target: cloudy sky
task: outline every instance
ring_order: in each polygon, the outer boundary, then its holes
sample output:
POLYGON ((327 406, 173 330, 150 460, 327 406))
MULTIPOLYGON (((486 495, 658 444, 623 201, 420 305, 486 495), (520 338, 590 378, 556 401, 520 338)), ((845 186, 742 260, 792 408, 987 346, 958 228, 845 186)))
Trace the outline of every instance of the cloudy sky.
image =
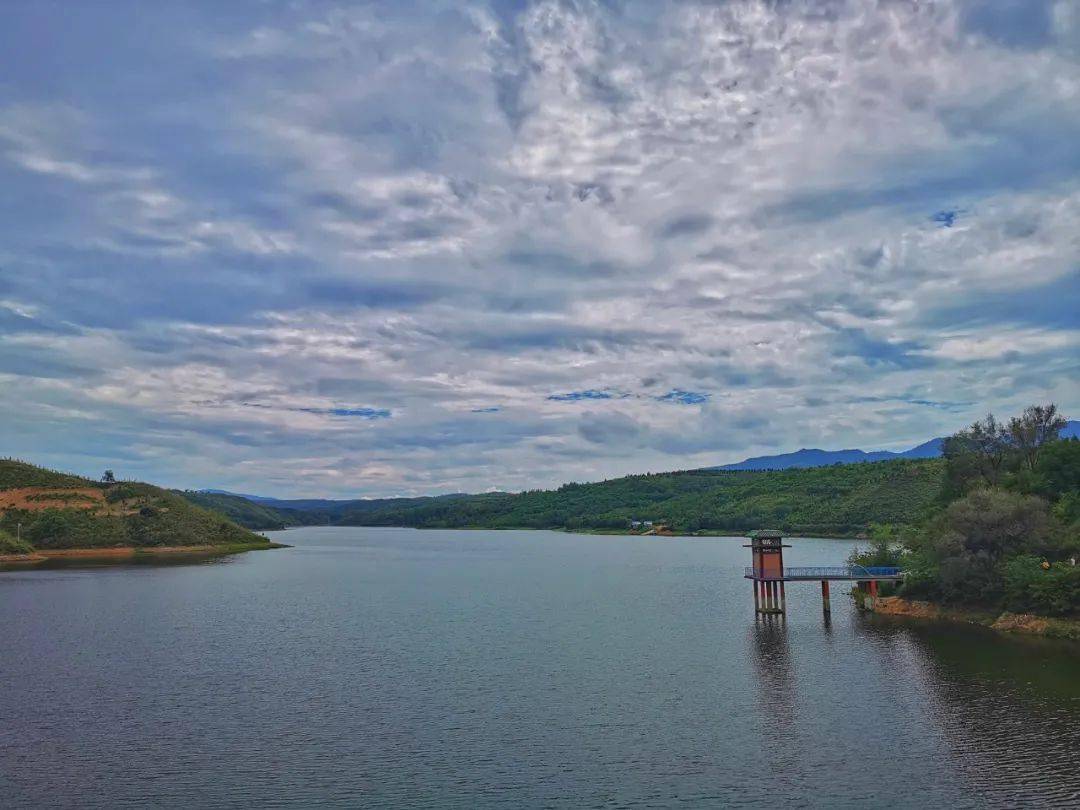
POLYGON ((1080 6, 1072 0, 733 2, 169 2, 6 0, 0 35, 0 453, 92 475, 104 468, 173 486, 211 486, 276 495, 388 495, 531 488, 638 472, 697 467, 804 447, 905 448, 993 411, 1005 416, 1035 401, 1055 400, 1073 418, 1080 412, 1080 6))

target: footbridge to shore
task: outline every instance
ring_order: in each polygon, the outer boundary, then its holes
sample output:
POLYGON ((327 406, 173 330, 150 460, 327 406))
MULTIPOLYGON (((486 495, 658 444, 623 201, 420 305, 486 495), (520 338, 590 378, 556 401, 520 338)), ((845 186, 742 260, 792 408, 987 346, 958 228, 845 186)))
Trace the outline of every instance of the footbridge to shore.
POLYGON ((786 582, 807 581, 821 581, 823 608, 826 614, 831 612, 829 581, 850 581, 858 583, 861 591, 865 591, 872 604, 877 597, 878 581, 902 581, 904 574, 898 567, 876 566, 869 567, 860 565, 785 567, 783 563, 783 549, 791 547, 782 542, 783 538, 781 532, 774 530, 759 530, 750 535, 751 542, 747 547, 752 549, 753 565, 746 567, 744 577, 753 581, 755 610, 758 614, 775 614, 784 615, 786 611, 786 582))

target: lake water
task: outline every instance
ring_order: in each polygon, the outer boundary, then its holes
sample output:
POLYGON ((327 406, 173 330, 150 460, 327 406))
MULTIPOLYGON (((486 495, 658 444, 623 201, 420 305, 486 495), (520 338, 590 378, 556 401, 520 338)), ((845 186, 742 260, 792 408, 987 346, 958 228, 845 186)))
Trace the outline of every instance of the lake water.
MULTIPOLYGON (((834 583, 832 622, 823 622, 818 583, 788 585, 788 619, 754 620, 750 583, 741 578, 749 553, 738 539, 601 537, 550 533, 317 528, 275 534, 295 548, 240 555, 201 564, 58 569, 0 574, 0 803, 4 807, 461 807, 999 807, 1080 805, 1080 647, 1037 640, 1016 640, 968 628, 862 616, 834 583)), ((786 558, 791 565, 840 563, 852 547, 848 542, 796 539, 786 558)))

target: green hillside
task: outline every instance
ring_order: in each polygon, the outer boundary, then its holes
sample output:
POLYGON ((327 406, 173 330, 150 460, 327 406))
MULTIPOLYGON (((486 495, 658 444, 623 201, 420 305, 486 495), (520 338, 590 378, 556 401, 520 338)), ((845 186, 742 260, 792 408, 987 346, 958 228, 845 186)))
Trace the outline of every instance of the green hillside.
POLYGON ((36 550, 123 547, 150 548, 170 546, 267 547, 271 545, 266 539, 215 513, 194 505, 176 493, 143 483, 133 482, 103 483, 52 471, 19 460, 0 460, 0 530, 5 536, 5 546, 11 545, 7 538, 17 533, 36 550))
POLYGON ((244 527, 260 531, 310 525, 367 525, 365 516, 374 513, 384 514, 485 496, 473 496, 458 494, 432 496, 339 500, 320 499, 281 501, 271 504, 252 501, 242 496, 225 493, 187 490, 178 493, 193 503, 224 515, 244 527))
POLYGON ((0 491, 28 487, 42 487, 75 488, 89 486, 99 486, 99 484, 80 477, 51 470, 13 459, 0 459, 0 491))
POLYGON ((320 524, 324 524, 328 521, 316 512, 293 509, 281 509, 257 503, 236 495, 195 491, 185 491, 177 493, 193 504, 223 515, 239 525, 256 531, 277 530, 292 526, 320 524))
POLYGON ((871 523, 913 523, 925 515, 942 490, 944 465, 940 459, 892 461, 777 471, 725 471, 703 470, 631 476, 597 483, 564 485, 556 490, 465 496, 346 511, 334 517, 338 525, 404 526, 427 528, 487 527, 494 528, 520 527, 580 530, 624 530, 631 520, 650 520, 666 524, 677 533, 739 531, 768 526, 799 534, 852 535, 866 531, 871 523))

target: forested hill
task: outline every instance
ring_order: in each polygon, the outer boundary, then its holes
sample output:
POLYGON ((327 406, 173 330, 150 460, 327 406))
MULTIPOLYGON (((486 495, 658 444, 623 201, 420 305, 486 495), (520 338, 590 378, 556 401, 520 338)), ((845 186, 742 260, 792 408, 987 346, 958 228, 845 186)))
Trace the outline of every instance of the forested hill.
POLYGON ((50 549, 126 547, 146 548, 168 546, 220 546, 269 547, 269 541, 217 513, 203 509, 175 493, 145 483, 126 481, 99 482, 50 470, 12 459, 0 459, 0 555, 50 549))
POLYGON ((183 491, 178 493, 195 505, 221 514, 242 526, 256 531, 275 530, 292 526, 325 524, 329 521, 326 516, 316 511, 291 508, 279 508, 251 500, 243 496, 220 492, 196 491, 183 491))
POLYGON ((425 528, 535 528, 585 530, 626 530, 631 520, 649 520, 667 525, 675 532, 739 532, 767 526, 801 534, 852 535, 866 531, 870 523, 910 523, 922 518, 942 489, 943 463, 940 459, 905 460, 805 469, 754 472, 702 470, 631 476, 597 483, 565 485, 555 490, 356 502, 350 507, 308 512, 304 521, 359 526, 401 526, 425 528))

